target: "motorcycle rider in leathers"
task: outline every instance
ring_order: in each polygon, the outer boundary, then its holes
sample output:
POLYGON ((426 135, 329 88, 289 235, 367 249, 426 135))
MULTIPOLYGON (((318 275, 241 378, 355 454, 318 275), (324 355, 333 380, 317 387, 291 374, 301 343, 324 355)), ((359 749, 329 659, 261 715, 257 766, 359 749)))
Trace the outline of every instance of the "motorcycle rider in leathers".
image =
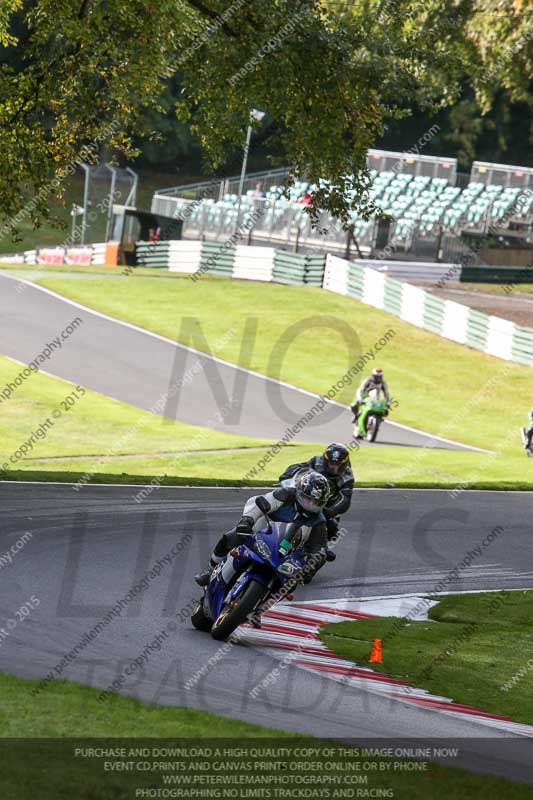
MULTIPOLYGON (((329 485, 323 475, 313 471, 309 471, 297 477, 294 488, 276 488, 263 496, 270 506, 269 519, 280 524, 282 534, 297 519, 303 521, 301 529, 305 542, 303 550, 308 568, 304 570, 308 577, 325 563, 327 543, 327 524, 322 511, 329 497, 329 485)), ((255 532, 265 528, 264 514, 255 503, 257 496, 253 496, 246 502, 241 519, 235 527, 221 536, 212 553, 208 570, 195 576, 196 582, 203 587, 207 586, 214 568, 225 559, 229 551, 243 543, 255 532)))

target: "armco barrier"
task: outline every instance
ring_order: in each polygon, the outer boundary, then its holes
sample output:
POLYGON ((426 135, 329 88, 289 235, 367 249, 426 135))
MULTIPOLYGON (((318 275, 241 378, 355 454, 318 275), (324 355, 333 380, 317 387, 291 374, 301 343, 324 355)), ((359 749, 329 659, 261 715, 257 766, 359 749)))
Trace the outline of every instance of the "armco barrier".
POLYGON ((410 323, 444 337, 506 360, 533 366, 533 329, 520 326, 510 321, 485 314, 453 301, 444 300, 417 286, 401 282, 375 270, 328 255, 326 261, 323 285, 325 289, 360 300, 365 303, 393 314, 410 323))
POLYGON ((508 284, 533 283, 533 266, 527 267, 499 266, 481 265, 469 266, 458 263, 415 262, 395 261, 379 259, 359 259, 355 261, 365 267, 372 268, 389 276, 404 280, 430 281, 443 287, 449 282, 493 283, 504 285, 508 284))
POLYGON ((24 253, 19 253, 17 254, 4 254, 0 255, 0 263, 7 264, 21 264, 25 263, 25 258, 24 253))
POLYGON ((533 266, 525 267, 499 266, 463 266, 461 270, 459 281, 464 282, 493 283, 504 285, 526 283, 533 283, 533 266))
POLYGON ((38 248, 36 252, 37 253, 36 262, 40 264, 64 265, 65 261, 65 257, 66 247, 45 247, 43 248, 38 248))

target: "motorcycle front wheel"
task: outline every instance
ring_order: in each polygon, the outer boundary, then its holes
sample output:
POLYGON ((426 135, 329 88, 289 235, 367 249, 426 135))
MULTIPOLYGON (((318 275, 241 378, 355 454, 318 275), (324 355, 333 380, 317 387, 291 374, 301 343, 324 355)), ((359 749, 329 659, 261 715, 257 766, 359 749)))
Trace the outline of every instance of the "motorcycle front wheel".
POLYGON ((243 592, 231 602, 224 606, 221 613, 211 628, 211 634, 214 639, 219 640, 226 639, 238 627, 245 622, 248 616, 264 598, 267 591, 265 587, 252 579, 243 592))
POLYGON ((373 414, 370 414, 366 421, 367 434, 366 438, 368 442, 374 442, 376 439, 379 427, 380 419, 379 417, 373 414))
POLYGON ((195 607, 191 616, 191 623, 196 629, 205 632, 209 632, 211 629, 213 624, 211 620, 205 615, 203 605, 203 599, 200 599, 195 607))

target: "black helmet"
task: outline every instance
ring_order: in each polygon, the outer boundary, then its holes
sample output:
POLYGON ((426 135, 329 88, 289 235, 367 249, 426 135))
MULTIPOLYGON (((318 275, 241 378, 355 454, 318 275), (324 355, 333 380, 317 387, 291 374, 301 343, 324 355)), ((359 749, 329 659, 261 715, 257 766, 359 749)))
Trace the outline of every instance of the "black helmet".
POLYGON ((331 475, 337 475, 342 472, 345 467, 349 464, 349 451, 343 444, 333 443, 327 447, 323 454, 326 472, 331 475))
POLYGON ((307 515, 319 513, 325 505, 329 497, 330 490, 327 479, 319 473, 314 471, 308 471, 297 476, 295 481, 296 497, 296 502, 300 510, 307 515))

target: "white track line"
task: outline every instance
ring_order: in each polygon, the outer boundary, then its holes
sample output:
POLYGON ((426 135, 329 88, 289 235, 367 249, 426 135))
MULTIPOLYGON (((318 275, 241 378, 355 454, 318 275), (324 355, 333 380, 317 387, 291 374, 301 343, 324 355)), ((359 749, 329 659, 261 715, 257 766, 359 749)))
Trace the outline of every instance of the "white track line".
MULTIPOLYGON (((230 485, 220 486, 198 485, 159 485, 156 490, 204 490, 208 491, 243 490, 272 489, 272 485, 258 486, 237 486, 230 485)), ((452 488, 413 488, 365 487, 356 489, 357 493, 368 492, 391 492, 405 493, 450 492, 452 488)), ((0 483, 15 485, 30 485, 77 486, 78 482, 56 481, 31 481, 5 480, 1 479, 0 483)), ((465 493, 471 494, 476 493, 500 495, 504 494, 521 495, 533 494, 533 490, 508 490, 486 489, 466 489, 465 493)), ((103 483, 91 483, 83 484, 82 489, 89 488, 110 488, 114 489, 127 488, 139 488, 145 486, 151 486, 151 484, 103 483)))

